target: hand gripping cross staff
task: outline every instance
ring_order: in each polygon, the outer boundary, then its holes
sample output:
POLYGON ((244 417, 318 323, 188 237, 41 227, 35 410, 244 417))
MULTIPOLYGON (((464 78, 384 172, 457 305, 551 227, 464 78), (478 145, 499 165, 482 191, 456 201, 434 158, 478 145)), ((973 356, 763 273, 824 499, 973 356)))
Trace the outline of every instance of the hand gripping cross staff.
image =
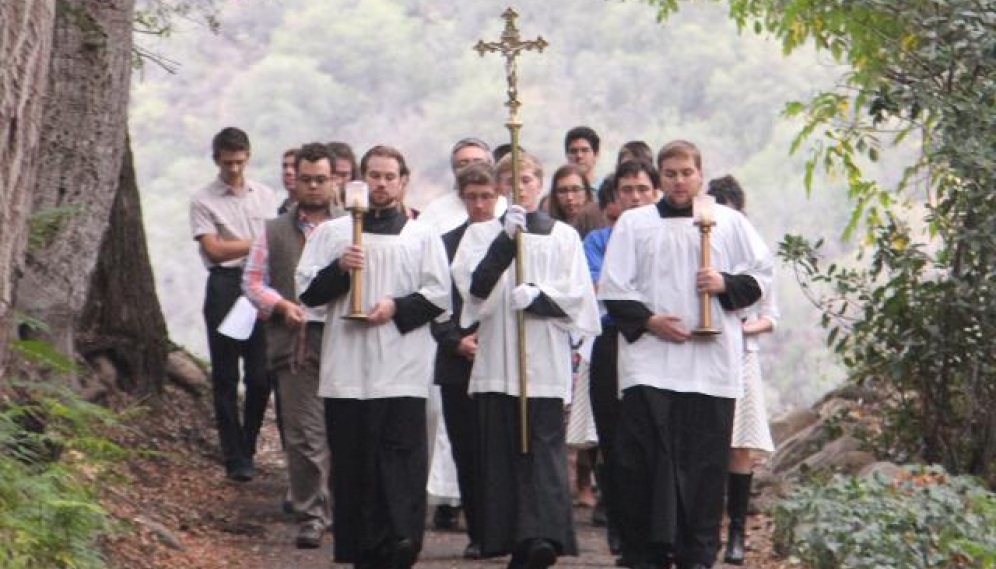
MULTIPOLYGON (((517 113, 521 103, 518 98, 518 85, 516 59, 521 52, 534 50, 542 52, 548 44, 540 35, 536 40, 522 41, 515 22, 519 14, 511 6, 503 12, 502 17, 506 23, 499 42, 486 42, 481 40, 473 47, 482 57, 489 52, 497 52, 505 57, 505 62, 508 99, 504 105, 510 110, 506 125, 510 134, 512 174, 512 204, 520 204, 520 194, 519 131, 522 125, 518 118, 517 113)), ((519 309, 516 319, 519 386, 521 453, 529 453, 528 420, 527 377, 526 372, 524 312, 519 309)), ((521 229, 515 236, 516 255, 515 262, 515 280, 517 286, 523 283, 522 245, 521 229)))

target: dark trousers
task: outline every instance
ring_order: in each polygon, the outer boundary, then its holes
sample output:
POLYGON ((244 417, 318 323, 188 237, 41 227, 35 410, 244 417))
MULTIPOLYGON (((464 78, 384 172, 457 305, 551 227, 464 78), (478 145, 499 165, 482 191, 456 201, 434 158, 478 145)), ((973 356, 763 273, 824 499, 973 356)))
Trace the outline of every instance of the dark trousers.
POLYGON ((334 560, 339 563, 353 563, 356 568, 388 566, 394 547, 401 540, 411 540, 417 549, 421 548, 424 532, 428 470, 426 412, 426 398, 397 397, 366 400, 325 398, 326 428, 330 452, 336 462, 332 472, 332 499, 334 560))
POLYGON ((614 444, 620 404, 618 390, 618 330, 610 324, 603 326, 603 333, 596 338, 592 347, 590 370, 589 392, 599 443, 599 450, 603 461, 600 485, 601 497, 607 511, 610 524, 615 524, 619 516, 615 487, 614 444))
POLYGON ((623 394, 616 436, 616 479, 621 517, 619 527, 623 540, 624 554, 634 563, 663 563, 665 551, 672 550, 678 566, 700 563, 709 567, 713 565, 718 549, 735 400, 696 393, 684 393, 639 385, 627 389, 623 394))
POLYGON ((267 370, 264 325, 257 323, 251 336, 245 341, 236 340, 218 333, 217 328, 241 294, 242 270, 235 268, 213 268, 208 277, 203 312, 207 328, 215 415, 220 444, 226 468, 231 469, 252 464, 259 432, 263 421, 271 390, 267 370), (243 417, 241 421, 238 406, 238 387, 240 379, 239 359, 243 362, 245 393, 243 417))
POLYGON ((475 501, 476 483, 480 476, 477 471, 478 457, 479 434, 477 404, 467 393, 468 386, 465 382, 453 385, 440 385, 443 415, 451 445, 452 453, 456 468, 463 509, 467 524, 467 532, 471 542, 480 543, 480 530, 475 501))

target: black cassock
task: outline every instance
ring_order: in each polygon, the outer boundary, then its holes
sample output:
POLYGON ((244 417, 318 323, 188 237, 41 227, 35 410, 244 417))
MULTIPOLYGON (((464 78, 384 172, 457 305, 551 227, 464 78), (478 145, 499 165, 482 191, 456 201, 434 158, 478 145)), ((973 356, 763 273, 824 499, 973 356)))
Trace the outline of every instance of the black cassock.
POLYGON ((724 502, 723 485, 726 478, 735 400, 694 393, 683 393, 639 385, 624 390, 616 429, 614 471, 615 490, 619 505, 619 527, 626 556, 633 562, 662 563, 667 552, 680 562, 712 565, 719 547, 718 537, 724 502))
POLYGON ((478 485, 477 509, 479 513, 482 554, 487 557, 518 553, 516 549, 535 539, 548 540, 559 555, 577 555, 578 551, 573 525, 571 500, 567 475, 565 432, 563 400, 555 398, 529 398, 529 454, 520 453, 519 397, 494 393, 479 393, 475 396, 480 420, 480 471, 483 483, 478 485))
POLYGON ((426 510, 426 487, 428 472, 425 399, 400 397, 367 400, 343 399, 326 399, 326 414, 330 447, 334 462, 332 471, 334 559, 340 563, 353 563, 357 567, 378 567, 390 565, 398 540, 411 540, 416 552, 422 548, 426 510))

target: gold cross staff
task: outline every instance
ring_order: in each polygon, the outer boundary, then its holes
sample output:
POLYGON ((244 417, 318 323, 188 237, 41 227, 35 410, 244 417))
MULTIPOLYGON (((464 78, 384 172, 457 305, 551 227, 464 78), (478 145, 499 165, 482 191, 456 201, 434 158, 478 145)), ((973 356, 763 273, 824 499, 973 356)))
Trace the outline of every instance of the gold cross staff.
MULTIPOLYGON (((520 203, 519 131, 522 125, 516 116, 521 103, 518 99, 518 83, 516 59, 521 52, 535 50, 541 52, 549 45, 541 36, 534 40, 522 41, 515 23, 518 13, 510 6, 501 14, 506 23, 499 42, 486 42, 480 39, 474 48, 482 57, 489 52, 497 52, 505 57, 508 101, 504 104, 509 108, 509 116, 506 125, 510 133, 512 176, 512 201, 515 205, 520 203)), ((529 453, 528 420, 528 398, 525 348, 526 344, 524 314, 520 309, 516 318, 519 389, 521 453, 529 453)), ((523 283, 522 242, 521 229, 515 236, 516 255, 515 260, 515 281, 517 286, 523 283)))

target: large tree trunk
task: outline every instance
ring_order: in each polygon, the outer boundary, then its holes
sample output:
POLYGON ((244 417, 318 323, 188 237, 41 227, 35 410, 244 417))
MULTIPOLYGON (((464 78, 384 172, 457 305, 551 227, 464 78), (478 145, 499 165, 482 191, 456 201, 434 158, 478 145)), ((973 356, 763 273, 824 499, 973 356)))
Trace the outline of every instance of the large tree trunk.
POLYGON ((36 182, 36 170, 43 106, 48 85, 48 63, 51 51, 55 9, 55 0, 24 0, 13 2, 0 2, 0 111, 0 378, 4 377, 5 362, 12 323, 13 292, 16 275, 21 267, 26 239, 31 191, 36 182))
POLYGON ((112 221, 101 245, 98 263, 91 282, 87 303, 80 320, 77 348, 89 360, 105 356, 116 369, 116 385, 108 386, 143 395, 159 395, 165 382, 168 345, 166 324, 159 304, 147 249, 138 189, 130 145, 126 140, 126 152, 121 171, 119 188, 111 212, 112 221))
MULTIPOLYGON (((15 305, 18 310, 47 324, 50 329, 49 338, 60 351, 71 355, 75 349, 75 326, 85 304, 100 245, 108 226, 109 216, 118 188, 125 147, 127 108, 131 73, 133 0, 79 0, 58 2, 49 72, 50 86, 44 112, 36 191, 33 197, 33 215, 48 220, 46 231, 28 247, 23 275, 17 283, 15 305)), ((5 6, 22 2, 2 2, 5 6)))

